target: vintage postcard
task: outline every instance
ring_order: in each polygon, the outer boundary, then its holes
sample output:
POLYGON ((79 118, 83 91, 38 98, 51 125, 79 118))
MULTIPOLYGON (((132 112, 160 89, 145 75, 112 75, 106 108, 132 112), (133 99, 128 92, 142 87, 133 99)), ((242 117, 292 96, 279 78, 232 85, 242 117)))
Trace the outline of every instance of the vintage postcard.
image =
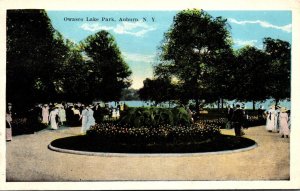
POLYGON ((112 2, 91 0, 87 1, 14 1, 0 0, 1 36, 1 123, 0 190, 27 190, 144 189, 300 189, 298 142, 299 136, 299 123, 297 107, 299 100, 298 76, 299 44, 300 2, 296 0, 254 1, 223 0, 219 1, 169 1, 165 2, 122 0, 112 2))

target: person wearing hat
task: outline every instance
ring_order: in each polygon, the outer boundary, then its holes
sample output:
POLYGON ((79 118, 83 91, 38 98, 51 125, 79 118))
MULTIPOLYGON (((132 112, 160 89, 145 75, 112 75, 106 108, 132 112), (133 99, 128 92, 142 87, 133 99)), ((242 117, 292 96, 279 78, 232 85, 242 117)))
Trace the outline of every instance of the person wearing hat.
POLYGON ((287 111, 289 111, 284 107, 283 106, 280 110, 279 119, 279 132, 282 138, 286 137, 287 138, 288 138, 290 134, 289 123, 289 119, 287 111))
POLYGON ((63 126, 66 121, 66 112, 63 105, 62 104, 59 108, 59 112, 58 113, 60 125, 63 126))
POLYGON ((277 123, 277 120, 275 118, 276 113, 275 109, 275 105, 272 105, 268 108, 270 109, 266 111, 266 129, 269 133, 270 132, 274 131, 275 127, 275 123, 277 123))
POLYGON ((281 106, 279 105, 278 104, 275 108, 275 122, 274 129, 271 131, 278 133, 279 133, 279 118, 281 106))
POLYGON ((12 121, 12 111, 11 113, 12 104, 8 103, 6 109, 6 141, 11 141, 12 139, 12 123, 11 125, 12 121))
POLYGON ((244 134, 243 129, 242 131, 242 127, 244 124, 245 120, 245 116, 243 110, 241 109, 239 104, 236 104, 236 108, 233 113, 233 115, 231 121, 232 124, 235 132, 236 137, 237 136, 243 136, 244 134))
POLYGON ((89 105, 87 108, 88 112, 87 117, 87 130, 91 128, 91 127, 95 125, 95 120, 94 116, 93 105, 89 105))
POLYGON ((42 122, 43 124, 48 125, 49 123, 49 106, 46 104, 44 104, 42 108, 42 122))
POLYGON ((54 130, 58 129, 58 125, 56 119, 56 118, 58 114, 58 108, 56 107, 54 107, 52 111, 51 111, 49 115, 49 119, 51 127, 51 129, 55 129, 54 130))
POLYGON ((85 134, 87 130, 88 126, 88 109, 86 108, 89 108, 85 105, 82 105, 82 109, 81 114, 79 120, 81 119, 81 123, 82 125, 81 130, 81 134, 85 134))

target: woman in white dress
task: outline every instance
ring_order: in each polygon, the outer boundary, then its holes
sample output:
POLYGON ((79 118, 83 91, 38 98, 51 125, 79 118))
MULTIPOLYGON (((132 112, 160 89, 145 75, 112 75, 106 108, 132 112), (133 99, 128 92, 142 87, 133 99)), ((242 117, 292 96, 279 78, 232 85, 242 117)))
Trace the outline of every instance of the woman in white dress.
POLYGON ((50 113, 49 118, 51 126, 51 129, 56 129, 54 130, 58 129, 57 120, 56 122, 56 117, 58 114, 58 108, 54 108, 50 113))
POLYGON ((44 104, 43 108, 42 106, 42 123, 46 124, 47 126, 49 123, 49 106, 47 104, 44 104))
POLYGON ((275 105, 273 105, 269 107, 271 108, 265 113, 267 114, 266 119, 267 117, 266 122, 266 130, 270 132, 273 131, 274 131, 275 127, 275 122, 277 122, 277 120, 275 118, 276 113, 275 109, 275 105))
POLYGON ((64 125, 64 122, 66 122, 66 112, 63 106, 59 109, 58 117, 59 116, 60 125, 64 125))
POLYGON ((80 116, 81 121, 82 119, 81 124, 82 122, 81 133, 84 134, 85 134, 87 130, 88 115, 88 111, 86 107, 84 107, 80 116))
POLYGON ((6 141, 11 141, 12 139, 12 125, 11 127, 12 119, 12 114, 11 109, 12 105, 9 103, 6 109, 6 141))
POLYGON ((289 123, 289 118, 287 112, 288 111, 285 107, 281 108, 279 116, 279 124, 280 132, 279 132, 282 138, 284 138, 284 137, 288 138, 290 134, 289 123))
POLYGON ((87 130, 91 128, 91 126, 94 126, 95 125, 94 112, 92 109, 93 107, 91 104, 88 108, 87 106, 88 113, 87 118, 88 118, 87 123, 87 130))

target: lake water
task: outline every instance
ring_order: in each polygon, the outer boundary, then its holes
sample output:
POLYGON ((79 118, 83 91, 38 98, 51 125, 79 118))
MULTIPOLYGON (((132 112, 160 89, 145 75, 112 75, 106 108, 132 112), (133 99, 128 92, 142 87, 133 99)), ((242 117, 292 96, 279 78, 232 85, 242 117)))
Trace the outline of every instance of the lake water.
MULTIPOLYGON (((145 107, 150 106, 154 104, 153 102, 137 101, 121 101, 119 102, 124 103, 130 107, 145 107)), ((265 110, 266 109, 270 106, 276 103, 273 101, 275 100, 269 99, 263 102, 259 102, 255 104, 255 108, 258 109, 261 104, 265 110)), ((239 102, 232 100, 234 101, 224 101, 224 108, 228 104, 244 103, 247 110, 248 109, 253 109, 253 105, 252 102, 239 102)), ((291 102, 287 100, 284 100, 279 102, 279 105, 285 107, 289 109, 291 108, 291 102)), ((173 104, 169 105, 169 103, 167 102, 159 105, 160 106, 167 107, 171 106, 172 107, 176 106, 173 104)), ((212 108, 217 108, 217 104, 210 104, 205 107, 212 108)), ((115 107, 117 106, 116 102, 109 102, 109 104, 111 107, 115 107)))

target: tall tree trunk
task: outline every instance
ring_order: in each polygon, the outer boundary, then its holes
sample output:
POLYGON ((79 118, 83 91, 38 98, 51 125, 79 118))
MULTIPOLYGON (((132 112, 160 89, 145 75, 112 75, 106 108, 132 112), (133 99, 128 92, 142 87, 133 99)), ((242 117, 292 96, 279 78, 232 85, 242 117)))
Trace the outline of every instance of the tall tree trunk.
POLYGON ((253 111, 255 111, 255 101, 253 99, 253 111))
POLYGON ((220 100, 219 97, 217 103, 218 108, 218 112, 220 108, 220 100))

